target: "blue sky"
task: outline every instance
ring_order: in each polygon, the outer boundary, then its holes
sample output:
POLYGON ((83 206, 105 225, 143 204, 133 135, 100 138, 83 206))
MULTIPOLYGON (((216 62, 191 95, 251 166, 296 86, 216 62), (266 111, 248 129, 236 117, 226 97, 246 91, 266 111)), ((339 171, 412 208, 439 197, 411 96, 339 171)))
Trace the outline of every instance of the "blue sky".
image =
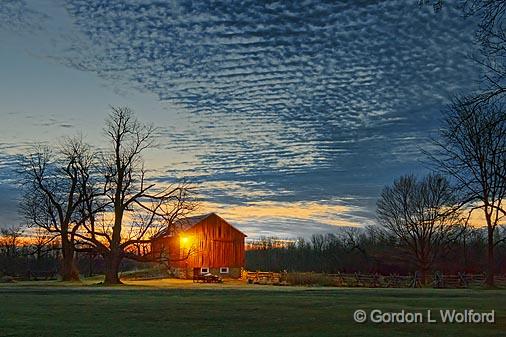
POLYGON ((152 178, 164 182, 187 176, 198 185, 203 200, 201 212, 215 211, 253 237, 264 235, 294 236, 333 231, 336 225, 373 225, 376 199, 382 187, 403 173, 423 173, 421 149, 427 148, 430 136, 435 134, 441 110, 452 95, 476 89, 479 71, 470 60, 474 23, 464 18, 452 2, 446 2, 442 12, 435 13, 429 8, 420 8, 417 1, 311 1, 289 2, 229 1, 222 2, 82 0, 1 0, 0 10, 0 226, 18 222, 14 179, 15 157, 33 142, 55 143, 61 136, 81 132, 97 146, 102 138, 101 126, 110 105, 127 105, 134 109, 141 120, 160 126, 159 147, 146 154, 146 162, 152 169, 152 178))

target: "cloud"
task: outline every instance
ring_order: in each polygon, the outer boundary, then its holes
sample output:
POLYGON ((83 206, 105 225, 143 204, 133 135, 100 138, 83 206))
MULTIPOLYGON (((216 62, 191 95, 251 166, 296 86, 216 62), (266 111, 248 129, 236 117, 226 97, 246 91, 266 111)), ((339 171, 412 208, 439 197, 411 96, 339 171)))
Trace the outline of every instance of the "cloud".
POLYGON ((392 1, 349 4, 291 3, 273 5, 261 4, 254 1, 228 2, 212 5, 181 2, 162 3, 158 2, 88 1, 72 0, 67 2, 67 8, 81 31, 96 47, 93 55, 74 59, 103 76, 135 84, 159 95, 160 99, 171 102, 191 113, 191 123, 187 129, 166 130, 169 146, 181 151, 198 149, 196 165, 219 174, 254 175, 261 171, 292 173, 304 172, 317 168, 360 169, 369 174, 374 168, 368 169, 371 163, 381 164, 410 162, 419 152, 417 146, 434 127, 439 109, 451 93, 468 87, 472 66, 465 56, 471 49, 472 29, 450 2, 438 15, 417 6, 416 2, 392 1))
POLYGON ((18 211, 18 207, 19 189, 16 185, 17 181, 16 182, 17 171, 19 168, 19 160, 18 156, 3 153, 2 150, 6 150, 6 146, 0 143, 0 227, 6 227, 12 225, 17 225, 21 220, 18 211))
POLYGON ((18 211, 18 203, 19 191, 15 186, 9 185, 0 184, 0 227, 6 227, 19 224, 21 221, 18 211))
POLYGON ((2 0, 0 3, 0 31, 6 31, 18 33, 30 33, 37 32, 43 29, 44 24, 48 17, 40 12, 31 8, 27 2, 23 0, 2 0))
POLYGON ((246 203, 239 205, 226 205, 219 203, 202 203, 201 212, 214 211, 235 225, 251 237, 258 237, 264 235, 281 237, 308 236, 317 231, 333 232, 335 227, 348 226, 360 226, 372 224, 370 219, 361 215, 361 210, 351 204, 350 200, 323 200, 319 202, 310 201, 290 202, 281 202, 263 201, 246 203))
MULTIPOLYGON (((440 110, 451 94, 472 89, 478 71, 466 57, 472 50, 473 22, 462 18, 454 2, 448 0, 439 14, 418 6, 418 1, 359 1, 324 3, 318 1, 265 3, 256 1, 228 1, 215 3, 180 1, 65 0, 65 6, 76 34, 61 35, 52 59, 78 69, 93 72, 120 88, 133 87, 156 94, 160 100, 177 108, 185 122, 163 129, 161 142, 165 150, 186 157, 184 162, 173 164, 168 156, 166 168, 158 174, 161 181, 187 176, 202 184, 208 202, 240 206, 248 203, 279 202, 321 203, 327 200, 351 200, 349 205, 365 219, 373 220, 374 199, 383 185, 399 174, 420 170, 420 147, 427 145, 429 133, 436 131, 440 110)), ((294 219, 278 216, 279 229, 289 225, 280 218, 290 222, 294 219)), ((296 230, 304 230, 306 224, 297 219, 296 230)))

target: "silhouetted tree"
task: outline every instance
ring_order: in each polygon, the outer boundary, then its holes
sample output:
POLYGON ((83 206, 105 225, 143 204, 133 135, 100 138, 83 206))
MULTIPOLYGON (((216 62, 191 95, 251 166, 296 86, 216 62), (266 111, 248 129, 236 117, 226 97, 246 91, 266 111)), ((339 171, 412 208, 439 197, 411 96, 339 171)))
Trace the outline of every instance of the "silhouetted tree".
POLYGON ((478 28, 475 34, 475 39, 479 49, 479 54, 471 56, 481 67, 483 71, 483 86, 478 94, 472 95, 467 99, 475 103, 486 103, 490 100, 502 99, 506 90, 506 37, 505 24, 506 0, 496 0, 492 1, 486 0, 467 0, 463 2, 463 9, 466 16, 478 19, 478 28))
MULTIPOLYGON (((477 28, 475 32, 475 42, 479 52, 470 55, 470 58, 479 65, 482 72, 482 84, 478 91, 466 97, 468 101, 476 103, 486 103, 490 100, 502 99, 506 91, 506 33, 505 28, 506 0, 464 0, 457 3, 462 12, 464 17, 472 19, 471 23, 477 22, 477 28)), ((445 0, 418 0, 421 6, 429 5, 433 7, 436 13, 445 5, 445 0)))
POLYGON ((56 248, 52 245, 58 237, 58 234, 52 233, 41 227, 36 227, 33 232, 31 236, 31 240, 30 248, 31 254, 35 256, 37 262, 40 262, 44 256, 56 248))
POLYGON ((24 159, 22 174, 24 193, 21 205, 21 211, 28 225, 42 228, 52 234, 57 233, 60 239, 62 256, 61 276, 64 281, 79 280, 79 273, 74 261, 75 250, 74 239, 83 220, 79 217, 78 210, 89 196, 84 193, 89 179, 92 173, 94 162, 94 154, 89 146, 83 142, 80 137, 66 139, 62 145, 55 149, 45 146, 38 146, 24 159))
POLYGON ((11 226, 4 228, 0 228, 0 254, 4 255, 8 257, 16 257, 19 252, 19 247, 21 246, 20 239, 22 236, 24 231, 21 226, 11 226))
POLYGON ((149 239, 167 226, 174 226, 175 220, 187 215, 195 209, 196 205, 190 196, 190 185, 184 182, 161 187, 147 180, 142 155, 145 151, 155 146, 156 127, 139 122, 131 110, 124 107, 112 107, 112 111, 106 121, 105 132, 108 142, 108 147, 103 154, 102 162, 104 198, 89 198, 90 202, 82 209, 84 233, 76 233, 81 245, 102 255, 105 263, 105 284, 121 284, 118 274, 122 258, 129 258, 147 262, 154 258, 148 254, 149 239))
POLYGON ((462 233, 462 220, 459 213, 456 209, 456 199, 449 183, 442 175, 430 174, 419 180, 413 175, 403 176, 394 181, 393 185, 384 188, 377 203, 377 213, 380 224, 387 230, 397 237, 401 244, 410 252, 422 274, 422 278, 424 282, 434 262, 441 252, 462 233))
POLYGON ((505 215, 506 181, 506 112, 500 104, 489 101, 487 103, 456 100, 445 113, 439 139, 434 141, 436 149, 430 156, 437 165, 439 170, 452 177, 456 184, 458 189, 463 192, 462 202, 470 205, 472 211, 481 209, 486 223, 488 240, 488 269, 487 284, 491 286, 494 284, 494 247, 501 241, 496 238, 496 231, 505 215))

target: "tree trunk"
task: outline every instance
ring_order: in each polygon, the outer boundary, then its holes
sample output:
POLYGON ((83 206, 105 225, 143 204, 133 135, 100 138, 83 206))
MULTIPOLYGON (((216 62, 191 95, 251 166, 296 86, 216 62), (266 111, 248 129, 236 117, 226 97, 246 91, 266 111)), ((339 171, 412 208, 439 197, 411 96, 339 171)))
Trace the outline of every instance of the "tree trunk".
POLYGON ((74 248, 72 244, 66 236, 62 236, 62 263, 60 273, 63 281, 79 281, 79 273, 77 268, 75 264, 74 255, 74 248))
POLYGON ((111 285, 118 284, 122 284, 118 276, 120 263, 121 263, 121 257, 119 253, 115 250, 111 250, 104 258, 105 262, 105 277, 104 284, 111 285))
POLYGON ((89 253, 88 256, 89 262, 89 272, 88 270, 89 275, 87 276, 92 277, 94 273, 94 271, 95 253, 89 253))
POLYGON ((41 253, 42 248, 41 247, 37 247, 36 252, 36 256, 37 266, 40 266, 41 262, 42 251, 41 253))
POLYGON ((488 230, 488 263, 487 276, 485 282, 486 286, 489 287, 494 287, 495 285, 494 277, 495 275, 495 269, 494 248, 494 233, 493 229, 489 227, 488 230))
POLYGON ((426 267, 427 266, 422 266, 421 269, 420 281, 422 286, 426 286, 429 282, 427 281, 429 280, 430 268, 426 267))
POLYGON ((422 286, 426 286, 428 283, 428 279, 430 272, 431 266, 429 262, 428 261, 428 257, 424 256, 419 260, 420 280, 420 282, 422 286))

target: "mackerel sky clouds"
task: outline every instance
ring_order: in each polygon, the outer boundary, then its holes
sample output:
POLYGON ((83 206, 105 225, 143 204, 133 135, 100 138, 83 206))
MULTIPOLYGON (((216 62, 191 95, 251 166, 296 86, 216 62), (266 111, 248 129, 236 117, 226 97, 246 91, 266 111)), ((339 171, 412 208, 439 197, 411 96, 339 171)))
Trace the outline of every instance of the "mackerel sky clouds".
POLYGON ((14 171, 17 157, 33 142, 56 142, 59 137, 79 132, 99 146, 102 135, 101 126, 110 105, 127 105, 134 109, 141 120, 160 126, 159 147, 145 156, 153 178, 163 183, 186 176, 198 184, 203 199, 202 212, 215 211, 253 237, 264 235, 293 236, 332 231, 338 225, 362 226, 374 223, 375 200, 382 188, 400 174, 424 172, 421 152, 437 129, 440 112, 451 96, 476 89, 479 71, 470 61, 474 23, 465 18, 451 1, 437 14, 430 7, 420 8, 417 1, 295 1, 291 2, 229 1, 225 2, 84 0, 2 0, 0 6, 0 226, 18 222, 14 171))

